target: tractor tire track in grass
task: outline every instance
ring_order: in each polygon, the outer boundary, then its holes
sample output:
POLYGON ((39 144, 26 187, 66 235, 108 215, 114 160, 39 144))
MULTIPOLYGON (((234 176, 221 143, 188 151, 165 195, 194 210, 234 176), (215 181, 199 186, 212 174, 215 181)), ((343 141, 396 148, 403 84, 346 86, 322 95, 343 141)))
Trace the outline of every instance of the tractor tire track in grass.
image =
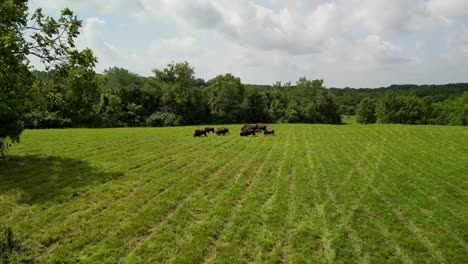
MULTIPOLYGON (((203 199, 207 199, 206 195, 197 200, 197 205, 192 205, 199 210, 208 212, 199 216, 193 222, 196 224, 188 225, 177 233, 177 238, 174 237, 170 243, 180 240, 179 245, 174 245, 177 250, 170 250, 170 255, 163 258, 164 259, 172 259, 177 262, 201 262, 207 252, 212 240, 218 237, 218 233, 222 226, 242 192, 249 181, 250 175, 249 171, 254 171, 257 164, 265 162, 266 156, 269 151, 264 151, 262 147, 254 147, 255 155, 251 157, 237 168, 232 170, 231 173, 236 175, 225 175, 231 179, 227 181, 229 188, 225 188, 208 201, 203 199), (200 204, 207 207, 206 209, 200 208, 200 204), (207 209, 212 206, 211 210, 207 209)), ((165 237, 166 232, 157 232, 157 237, 164 238, 162 241, 170 241, 170 238, 165 237)), ((162 260, 152 254, 150 262, 162 260)), ((170 225, 166 230, 170 229, 174 225, 170 225)), ((190 221, 185 218, 184 221, 190 221)), ((272 145, 267 148, 271 149, 272 145)), ((159 239, 152 239, 157 241, 159 239)), ((181 225, 181 228, 185 226, 181 225)))
POLYGON ((293 202, 291 210, 295 212, 291 217, 290 227, 286 236, 285 249, 283 256, 283 260, 291 263, 312 262, 318 262, 323 261, 323 230, 318 224, 321 220, 317 211, 317 205, 323 201, 322 197, 321 188, 319 185, 319 174, 318 167, 307 153, 309 148, 305 143, 306 137, 311 137, 313 142, 318 140, 316 134, 305 134, 304 130, 309 132, 312 127, 306 126, 300 129, 302 136, 299 141, 304 144, 298 147, 295 153, 295 188, 293 196, 293 202))
MULTIPOLYGON (((421 187, 427 186, 427 182, 434 184, 430 186, 431 190, 436 189, 438 194, 439 198, 432 196, 425 196, 432 200, 436 200, 445 204, 452 204, 457 201, 452 198, 445 201, 440 201, 440 193, 443 193, 449 195, 446 190, 445 190, 438 185, 438 183, 433 182, 430 178, 424 177, 424 181, 418 180, 421 177, 414 177, 420 174, 426 176, 430 170, 427 169, 432 166, 428 166, 424 169, 418 168, 418 171, 413 171, 412 166, 408 166, 399 161, 403 158, 396 157, 394 153, 401 153, 405 151, 403 148, 397 152, 398 151, 386 151, 385 156, 387 158, 398 167, 400 168, 400 171, 404 171, 411 170, 407 173, 412 176, 411 179, 412 180, 404 179, 400 182, 399 187, 403 183, 407 184, 414 187, 413 189, 418 192, 422 192, 421 187), (414 184, 416 180, 418 185, 414 184)), ((445 209, 454 217, 460 217, 450 207, 444 206, 445 209)), ((374 166, 376 170, 380 170, 378 164, 374 166)), ((395 143, 395 145, 399 146, 403 144, 398 143, 395 143)), ((395 185, 395 181, 390 184, 395 185)), ((465 204, 460 204, 461 208, 465 204)), ((394 168, 392 165, 392 171, 394 168)), ((373 135, 376 136, 381 136, 379 135, 373 135)), ((382 153, 379 154, 382 155, 382 153)))
MULTIPOLYGON (((245 220, 241 218, 238 218, 244 206, 252 206, 251 201, 248 201, 254 191, 251 189, 257 189, 260 181, 267 179, 271 174, 271 167, 266 176, 262 174, 266 165, 271 166, 271 162, 270 157, 275 147, 278 148, 277 144, 271 144, 265 155, 265 159, 250 177, 245 184, 244 191, 232 205, 229 215, 224 220, 221 225, 217 230, 214 236, 215 239, 204 254, 204 259, 200 262, 207 263, 219 262, 221 260, 224 262, 240 261, 241 258, 247 257, 243 255, 239 256, 239 250, 236 246, 245 241, 241 240, 234 240, 240 232, 246 233, 245 229, 248 227, 243 225, 247 222, 237 223, 235 222, 245 220), (229 251, 234 250, 234 253, 229 251), (226 250, 230 253, 225 252, 226 250)), ((265 140, 269 140, 266 137, 265 140)), ((259 202, 258 199, 255 200, 259 202)))
MULTIPOLYGON (((449 171, 456 167, 460 170, 466 171, 468 168, 467 164, 458 156, 454 154, 455 152, 447 150, 453 149, 453 146, 460 146, 459 142, 447 143, 453 140, 443 140, 444 144, 436 148, 433 144, 438 144, 439 139, 431 140, 429 144, 418 137, 401 136, 402 130, 389 129, 387 131, 393 135, 395 141, 393 147, 398 150, 397 153, 402 154, 402 157, 409 157, 402 160, 410 160, 413 162, 406 164, 418 168, 422 171, 427 171, 426 168, 430 167, 439 175, 444 175, 444 177, 437 177, 433 174, 430 175, 433 180, 440 180, 436 183, 450 186, 451 188, 455 188, 457 192, 461 192, 466 196, 468 192, 466 191, 467 187, 467 180, 463 179, 453 178, 449 171), (456 181, 462 180, 463 186, 452 184, 453 181, 458 182, 456 181), (418 153, 418 158, 414 159, 414 153, 418 153), (417 144, 418 141, 422 144, 417 144), (448 178, 451 181, 447 181, 448 178)), ((415 129, 414 127, 408 126, 404 126, 405 129, 415 129)), ((427 135, 427 133, 417 131, 421 134, 421 137, 427 135)))
MULTIPOLYGON (((189 166, 191 167, 199 165, 200 161, 199 159, 193 159, 189 160, 179 160, 181 165, 176 169, 167 167, 166 174, 169 174, 174 181, 172 184, 166 183, 163 188, 158 187, 156 191, 152 190, 145 192, 139 191, 144 197, 131 195, 133 202, 123 200, 119 210, 126 213, 116 213, 119 211, 112 210, 114 211, 106 210, 110 213, 99 217, 95 216, 89 219, 91 221, 81 221, 83 227, 77 230, 73 236, 83 238, 80 242, 69 240, 69 246, 78 247, 81 251, 84 246, 89 247, 94 244, 89 241, 97 238, 91 237, 86 237, 82 235, 82 230, 88 226, 92 226, 99 229, 101 232, 106 229, 106 240, 110 236, 109 232, 113 233, 123 229, 121 228, 114 230, 124 222, 130 222, 133 218, 138 216, 141 212, 150 211, 152 203, 156 202, 160 199, 171 194, 175 190, 167 187, 177 185, 176 182, 187 180, 186 171, 189 166), (112 216, 114 226, 109 226, 105 220, 112 216)), ((206 162, 198 169, 209 169, 214 164, 207 162, 206 162)), ((172 202, 162 200, 162 208, 171 207, 172 202)), ((204 157, 206 161, 210 160, 222 151, 218 150, 212 155, 204 157)), ((71 251, 67 246, 62 245, 63 250, 67 252, 71 251)), ((105 239, 102 235, 98 235, 97 241, 105 239)), ((178 190, 177 195, 182 195, 182 190, 178 190)), ((234 145, 236 141, 231 141, 229 145, 234 145)), ((59 242, 63 243, 65 239, 61 239, 59 242)), ((49 253, 53 250, 48 250, 47 253, 49 253)), ((213 166, 219 166, 217 163, 213 166)), ((160 176, 159 178, 164 179, 160 176)), ((194 151, 195 156, 197 156, 194 151)))
MULTIPOLYGON (((153 241, 158 241, 157 248, 175 250, 182 246, 179 244, 164 247, 165 243, 176 242, 168 238, 172 235, 170 228, 181 229, 177 231, 177 239, 182 243, 187 240, 182 238, 187 228, 194 229, 192 233, 197 233, 196 229, 190 222, 204 223, 208 214, 200 214, 211 210, 201 207, 198 203, 203 203, 206 207, 210 207, 222 197, 230 190, 230 185, 238 179, 238 176, 233 177, 231 173, 236 171, 239 175, 245 172, 250 165, 257 158, 249 159, 241 166, 235 161, 242 160, 242 156, 248 156, 245 152, 249 152, 252 148, 255 149, 262 147, 255 144, 249 147, 246 144, 244 149, 234 158, 229 160, 222 168, 218 170, 210 177, 210 181, 193 192, 170 213, 163 221, 159 222, 153 226, 141 237, 136 239, 136 242, 128 255, 125 259, 130 259, 136 255, 142 255, 142 253, 138 254, 135 252, 147 250, 146 244, 152 244, 153 241), (182 224, 176 221, 181 218, 182 224), (206 198, 210 198, 208 203, 206 198)), ((154 253, 149 253, 151 257, 157 258, 154 253)), ((169 255, 158 260, 168 259, 169 255)), ((160 253, 165 253, 161 250, 156 251, 160 253)), ((201 242, 195 244, 199 247, 201 242)), ((179 252, 186 252, 184 249, 179 252)))
MULTIPOLYGON (((428 204, 431 200, 435 200, 438 208, 443 209, 443 211, 437 210, 437 208, 432 212, 431 217, 437 217, 441 223, 438 227, 448 234, 447 238, 451 238, 457 241, 463 248, 458 250, 467 250, 467 246, 465 240, 457 234, 463 234, 463 230, 466 230, 466 221, 459 217, 457 217, 457 213, 450 207, 442 204, 450 204, 449 201, 456 202, 453 200, 440 201, 435 197, 427 194, 420 189, 422 184, 416 185, 413 180, 416 180, 415 176, 420 174, 425 175, 423 171, 412 172, 412 166, 406 166, 400 162, 391 152, 384 154, 393 165, 391 170, 395 172, 395 167, 400 168, 399 171, 408 171, 408 174, 414 176, 409 180, 405 178, 398 181, 398 186, 394 180, 380 185, 387 187, 394 187, 390 189, 390 193, 398 193, 397 198, 403 200, 403 204, 410 205, 415 209, 419 209, 420 212, 411 211, 410 215, 417 216, 425 212, 425 206, 432 206, 432 204, 428 204), (454 221, 453 217, 463 220, 459 224, 455 224, 458 223, 454 221), (448 219, 450 223, 453 230, 448 229, 449 225, 448 219), (402 195, 401 192, 407 190, 407 194, 402 195), (417 200, 418 194, 422 194, 422 196, 417 200), (421 204, 422 200, 426 203, 421 204), (443 214, 447 211, 448 215, 443 214)), ((386 179, 388 178, 385 171, 382 171, 382 176, 386 179)), ((379 167, 375 165, 375 171, 381 171, 379 167)), ((432 190, 438 190, 438 188, 431 186, 432 190)), ((439 233, 437 236, 440 238, 444 235, 439 233)), ((427 219, 427 217, 420 218, 418 220, 427 219)), ((441 190, 440 193, 446 193, 441 190)), ((451 248, 457 248, 455 246, 451 248)))
MULTIPOLYGON (((338 215, 338 229, 333 238, 334 244, 337 249, 337 258, 342 259, 346 259, 346 262, 351 261, 356 261, 359 263, 365 263, 367 255, 363 251, 363 243, 357 235, 357 232, 351 226, 351 221, 355 211, 350 209, 361 205, 363 201, 365 192, 361 190, 351 197, 347 197, 347 205, 341 205, 337 198, 337 193, 341 192, 343 187, 354 184, 350 179, 355 172, 354 168, 347 172, 353 166, 343 158, 343 152, 341 146, 337 141, 336 135, 330 139, 334 142, 327 145, 336 151, 323 151, 324 155, 327 154, 330 158, 322 160, 331 160, 330 164, 321 163, 320 168, 322 176, 321 178, 325 187, 327 196, 338 215), (330 182, 334 180, 339 182, 334 184, 335 188, 330 187, 330 183, 326 180, 327 178, 330 182), (348 241, 352 249, 348 254, 348 241), (338 154, 342 155, 337 159, 338 154), (341 177, 339 176, 346 174, 346 176, 341 177)), ((311 144, 307 142, 307 147, 311 144)))
MULTIPOLYGON (((151 209, 146 210, 142 212, 138 212, 137 219, 141 219, 145 223, 135 224, 132 219, 126 221, 127 223, 123 227, 119 227, 117 231, 110 234, 110 238, 100 243, 110 243, 115 244, 117 243, 121 245, 122 250, 113 254, 112 258, 118 256, 127 254, 134 244, 139 247, 151 234, 153 230, 172 217, 177 210, 183 207, 192 196, 197 193, 207 185, 224 170, 227 165, 232 161, 237 159, 246 150, 246 146, 241 145, 242 149, 238 151, 232 159, 223 165, 222 161, 213 164, 220 164, 212 167, 214 168, 205 172, 204 167, 195 174, 193 175, 192 183, 195 188, 182 193, 176 203, 162 204, 167 207, 164 212, 160 214, 151 209), (132 226, 135 229, 139 232, 125 233, 126 229, 129 229, 128 225, 132 226), (149 219, 156 216, 156 221, 149 219), (195 178, 195 176, 202 177, 199 179, 195 178), (126 241, 134 241, 129 244, 126 241), (134 238, 136 236, 139 238, 134 238)), ((106 258, 108 253, 109 252, 96 252, 91 250, 89 251, 95 253, 91 256, 91 260, 95 258, 106 258)), ((221 150, 212 157, 218 157, 222 150, 221 150)), ((158 202, 156 198, 153 202, 158 202)))
MULTIPOLYGON (((361 176, 365 180, 364 184, 374 191, 373 187, 373 182, 376 182, 375 177, 375 171, 367 169, 370 173, 365 173, 366 170, 361 163, 353 158, 349 155, 347 155, 347 159, 354 163, 357 170, 361 176)), ((368 164, 380 164, 383 156, 381 155, 384 153, 369 153, 373 155, 367 157, 363 157, 360 159, 364 161, 368 164), (377 161, 371 162, 373 157, 378 157, 377 161)), ((404 263, 405 262, 411 262, 409 255, 402 250, 402 246, 395 242, 392 246, 404 263)), ((375 231, 379 231, 384 233, 384 236, 389 233, 388 229, 382 224, 376 221, 371 222, 376 227, 375 231)), ((416 237, 417 241, 423 245, 426 249, 429 254, 432 254, 432 247, 428 247, 425 243, 426 240, 422 240, 418 237, 416 237)), ((403 223, 397 217, 397 219, 402 225, 408 231, 414 235, 413 231, 407 228, 409 227, 403 223)), ((389 224, 385 225, 386 226, 395 228, 396 227, 389 224)), ((411 258, 417 259, 422 257, 420 256, 416 257, 411 258)), ((408 234, 407 241, 411 238, 408 234)), ((388 205, 384 203, 384 205, 389 209, 388 205)), ((412 244, 413 249, 414 248, 415 244, 412 244)), ((373 203, 369 205, 375 205, 373 203)), ((378 208, 374 208, 375 211, 378 208)), ((381 218, 380 220, 386 220, 381 218)), ((352 147, 348 145, 347 147, 352 147)), ((377 198, 382 198, 381 196, 377 198)), ((391 243, 395 241, 390 241, 391 243)), ((386 241, 387 244, 389 241, 386 241)), ((394 208, 390 208, 392 210, 394 208)), ((356 145, 353 146, 356 147, 356 145)), ((368 213, 371 214, 371 212, 368 213)))
MULTIPOLYGON (((382 188, 390 189, 388 193, 397 193, 398 195, 391 200, 398 200, 407 206, 405 210, 407 214, 411 215, 417 219, 421 228, 428 228, 432 225, 433 221, 437 221, 439 224, 437 228, 431 232, 423 232, 428 234, 428 239, 431 240, 431 238, 437 237, 437 240, 441 239, 445 241, 456 240, 459 246, 453 245, 450 248, 466 252, 468 248, 466 242, 459 234, 463 234, 464 230, 466 230, 466 221, 459 217, 457 212, 454 211, 451 207, 441 205, 446 203, 442 202, 437 198, 422 191, 420 187, 410 180, 403 179, 399 182, 406 183, 397 185, 394 181, 381 184, 382 188), (425 208, 432 209, 430 214, 426 213, 428 212, 425 208), (435 201, 435 209, 433 203, 427 203, 433 200, 435 201), (412 195, 403 194, 401 193, 405 191, 412 195), (457 218, 462 221, 454 221, 457 218), (431 221, 427 221, 425 220, 435 219, 431 221), (411 213, 407 211, 411 209, 411 213)), ((390 161, 395 164, 395 167, 399 167, 403 170, 408 170, 408 167, 406 167, 394 157, 390 157, 390 161)), ((437 245, 442 249, 446 247, 446 243, 437 245)), ((385 171, 381 174, 387 178, 385 171)), ((417 175, 417 173, 408 173, 411 175, 417 175)), ((456 204, 454 199, 453 204, 454 206, 456 204)), ((434 240, 434 243, 439 242, 434 240)))
POLYGON ((290 226, 291 222, 290 218, 294 212, 290 206, 292 203, 295 187, 295 170, 291 153, 294 148, 291 145, 291 137, 294 137, 294 145, 296 142, 296 134, 288 133, 285 142, 281 140, 277 140, 276 144, 280 144, 282 149, 278 150, 271 158, 273 160, 279 160, 269 170, 277 172, 272 179, 271 185, 273 188, 268 192, 269 196, 259 209, 263 225, 258 232, 254 249, 257 253, 254 261, 258 263, 273 262, 279 262, 284 258, 283 245, 285 241, 284 239, 290 226))
MULTIPOLYGON (((402 147, 408 145, 408 139, 402 141, 401 136, 398 136, 393 143, 390 150, 386 150, 385 157, 391 158, 389 160, 401 168, 401 171, 405 171, 410 170, 409 174, 412 176, 411 181, 407 180, 403 182, 413 183, 413 181, 417 181, 417 186, 429 188, 434 192, 434 188, 438 194, 444 194, 451 197, 449 200, 443 201, 444 204, 454 204, 455 201, 462 208, 464 208, 464 202, 457 202, 452 196, 453 193, 459 193, 466 198, 467 194, 464 187, 456 187, 456 190, 451 191, 447 190, 441 186, 440 182, 436 182, 434 178, 443 178, 441 177, 434 177, 433 170, 434 166, 430 164, 426 164, 423 166, 414 165, 415 161, 420 160, 424 160, 426 156, 418 155, 418 158, 413 158, 411 152, 407 157, 409 158, 402 157, 402 153, 408 152, 408 148, 402 147), (410 164, 404 164, 399 160, 409 160, 414 161, 410 164), (422 174, 425 177, 414 177, 422 174), (397 152, 400 156, 395 156, 397 152), (431 182, 431 186, 427 184, 431 182), (412 168, 417 167, 417 170, 412 168)), ((382 139, 382 141, 389 136, 384 137, 382 132, 379 134, 372 130, 373 135, 382 139)), ((449 186, 453 186, 453 184, 445 180, 443 184, 449 184, 449 186)), ((439 175, 445 175, 445 171, 441 171, 439 175)))
MULTIPOLYGON (((440 262, 446 262, 442 254, 435 247, 432 242, 427 239, 422 233, 414 224, 414 223, 403 215, 400 211, 395 208, 393 204, 389 202, 388 198, 376 187, 374 185, 371 181, 367 181, 367 184, 373 192, 377 194, 381 201, 383 201, 386 206, 394 215, 403 226, 409 231, 415 235, 420 243, 427 249, 429 254, 430 254, 440 262)), ((353 159, 349 157, 351 162, 353 162, 358 171, 362 177, 367 177, 365 170, 360 163, 353 159)), ((366 163, 372 163, 368 160, 366 160, 366 163)))
POLYGON ((325 252, 329 252, 325 256, 328 262, 333 262, 334 258, 346 259, 347 262, 349 258, 356 259, 360 263, 364 262, 364 257, 362 251, 362 243, 356 236, 356 232, 350 226, 349 221, 351 218, 342 207, 338 205, 335 193, 343 181, 346 185, 345 179, 342 179, 341 168, 344 164, 338 162, 336 156, 339 146, 336 146, 335 142, 329 142, 335 139, 328 134, 324 134, 323 128, 319 130, 321 141, 325 143, 318 146, 318 150, 321 154, 322 159, 318 164, 320 176, 326 197, 324 202, 319 211, 323 221, 331 222, 334 228, 329 231, 326 230, 325 235, 330 238, 323 237, 323 245, 325 252), (326 202, 330 204, 334 208, 331 221, 327 221, 325 217, 322 213, 326 202), (344 253, 348 252, 348 247, 352 247, 352 255, 348 256, 344 253), (334 184, 336 190, 331 188, 329 184, 334 184), (348 240, 342 238, 346 235, 348 240), (338 184, 334 183, 338 180, 338 184))
MULTIPOLYGON (((407 205, 406 208, 401 208, 405 211, 397 211, 399 218, 403 220, 402 215, 404 213, 411 215, 413 219, 416 219, 419 225, 419 229, 429 228, 427 224, 432 225, 433 222, 425 221, 437 216, 442 223, 439 224, 437 229, 430 232, 421 232, 427 234, 427 240, 434 244, 434 247, 437 247, 445 253, 446 244, 438 244, 437 240, 442 239, 447 242, 453 240, 457 241, 459 245, 463 247, 458 249, 460 252, 467 251, 466 242, 457 235, 467 229, 466 227, 454 225, 456 222, 452 221, 448 223, 448 220, 453 220, 455 216, 453 210, 447 206, 440 206, 441 203, 436 198, 421 191, 420 186, 415 185, 412 180, 400 179, 400 184, 396 185, 396 181, 386 182, 385 184, 381 183, 380 186, 385 188, 381 190, 391 195, 392 194, 396 194, 392 200, 401 204, 407 205), (444 210, 442 211, 435 209, 428 218, 424 208, 431 199, 436 200, 437 207, 444 210), (456 228, 459 229, 454 231, 447 228, 451 225, 452 228, 456 228), (448 216, 440 214, 448 212, 448 216), (408 194, 402 194, 406 189, 408 194), (425 202, 425 204, 421 204, 421 200, 425 202), (442 229, 445 234, 441 233, 442 229), (434 240, 435 236, 438 239, 434 240)), ((412 172, 412 166, 406 166, 391 152, 385 155, 391 159, 388 160, 394 164, 393 168, 400 168, 401 171, 408 171, 408 174, 414 176, 410 178, 414 180, 416 175, 419 175, 419 172, 412 172)), ((387 180, 389 178, 384 170, 382 173, 383 179, 387 180)), ((423 170, 419 169, 422 175, 428 175, 423 170)), ((412 222, 406 222, 410 227, 414 225, 412 222)), ((460 246, 451 245, 452 250, 460 246)), ((431 189, 435 189, 436 184, 435 182, 431 189)), ((405 153, 405 150, 401 150, 400 153, 405 153)), ((432 170, 428 170, 431 166, 425 169, 430 172, 432 170)), ((431 178, 426 177, 426 182, 429 178, 429 183, 431 178)))
MULTIPOLYGON (((125 184, 129 189, 128 193, 122 193, 122 196, 116 196, 114 194, 108 198, 112 200, 104 199, 103 200, 102 191, 94 189, 89 193, 85 193, 78 199, 73 200, 74 203, 81 204, 83 200, 88 200, 88 205, 86 208, 80 207, 76 207, 77 209, 67 214, 65 219, 58 225, 53 226, 55 235, 48 232, 47 236, 56 237, 63 236, 57 233, 60 229, 63 232, 69 231, 68 228, 72 226, 77 227, 76 221, 84 221, 79 218, 88 215, 98 216, 113 208, 107 204, 118 202, 124 202, 134 196, 138 192, 148 185, 150 182, 139 179, 132 178, 125 180, 125 184), (90 199, 93 195, 100 199, 93 203, 89 203, 90 199), (134 182, 133 185, 129 183, 134 182)), ((175 170, 178 170, 189 164, 185 163, 176 167, 170 167, 171 164, 177 160, 171 158, 170 160, 162 159, 159 163, 162 164, 161 169, 168 167, 167 171, 161 170, 167 174, 175 170)), ((60 214, 60 211, 66 208, 55 208, 56 214, 49 212, 47 212, 54 208, 48 208, 44 211, 42 213, 52 218, 60 214)), ((160 155, 159 158, 165 157, 170 157, 181 154, 177 151, 181 149, 176 149, 174 152, 160 155)), ((49 222, 47 225, 43 225, 41 229, 45 232, 50 229, 50 227, 53 223, 49 222)), ((170 184, 171 182, 164 178, 159 178, 162 183, 170 184)), ((68 203, 60 207, 71 207, 75 208, 72 204, 68 203)), ((106 190, 106 185, 102 185, 102 189, 106 190)), ((53 247, 52 243, 46 243, 50 246, 53 247)), ((54 241, 58 242, 58 239, 51 239, 54 241)), ((117 183, 112 182, 112 186, 117 183)), ((184 159, 180 159, 182 162, 184 159)))
POLYGON ((392 212, 395 214, 402 224, 414 234, 419 240, 423 245, 429 249, 431 254, 436 258, 439 263, 445 263, 447 262, 441 252, 435 247, 431 241, 424 236, 422 231, 417 227, 414 224, 411 220, 406 217, 398 210, 394 206, 374 185, 370 185, 371 189, 378 194, 382 201, 386 204, 388 208, 391 208, 392 212))
MULTIPOLYGON (((409 257, 393 238, 391 238, 387 229, 377 223, 373 223, 379 231, 383 234, 387 241, 390 245, 395 251, 403 263, 412 263, 409 257)), ((366 189, 364 187, 362 191, 358 192, 358 196, 352 204, 347 207, 352 210, 345 218, 343 222, 345 226, 349 227, 349 224, 351 224, 351 220, 362 205, 366 193, 366 189)), ((349 237, 355 246, 355 250, 358 252, 362 252, 363 244, 358 236, 359 233, 355 230, 349 230, 350 234, 349 237)), ((344 161, 351 162, 351 166, 353 160, 348 153, 344 151, 341 146, 338 151, 344 156, 340 159, 343 163, 344 161)), ((375 157, 377 157, 376 168, 378 168, 382 160, 382 151, 378 152, 380 153, 375 153, 375 157)), ((363 257, 362 253, 359 257, 358 262, 368 262, 369 255, 365 254, 363 257)), ((338 133, 334 133, 335 137, 333 136, 334 142, 337 147, 342 145, 337 142, 338 136, 343 136, 338 133)), ((344 207, 337 206, 337 209, 342 215, 345 210, 344 207)), ((366 148, 364 153, 370 153, 370 145, 366 143, 366 148)), ((347 190, 340 190, 340 193, 347 193, 347 190)), ((331 194, 333 200, 337 199, 334 194, 331 194)), ((347 140, 344 136, 342 140, 347 140)), ((341 186, 346 186, 346 184, 342 184, 341 186)), ((351 135, 347 134, 348 138, 351 135)))
MULTIPOLYGON (((442 199, 438 198, 433 195, 430 195, 422 190, 420 185, 416 185, 414 181, 409 180, 403 184, 396 185, 396 182, 390 182, 386 184, 387 188, 390 187, 392 192, 401 192, 405 190, 412 193, 412 196, 403 195, 399 195, 399 199, 404 200, 405 204, 412 205, 412 208, 418 208, 422 213, 427 215, 425 208, 433 208, 434 204, 438 207, 432 210, 431 217, 437 216, 442 223, 457 217, 460 221, 461 219, 460 223, 466 223, 465 217, 458 212, 448 206, 444 206, 445 203, 441 202, 442 199), (420 194, 424 199, 417 199, 418 195, 416 194, 420 194), (448 216, 444 214, 446 211, 449 215, 448 216), (431 204, 427 203, 432 200, 431 204), (438 209, 443 209, 442 211, 438 209), (423 201, 424 203, 420 202, 423 201)), ((457 228, 460 232, 448 230, 446 223, 443 223, 438 227, 443 229, 450 237, 456 239, 466 250, 468 249, 466 243, 458 234, 461 234, 466 227, 462 226, 452 226, 452 228, 457 228)), ((395 163, 397 167, 402 166, 401 163, 391 158, 389 159, 395 163)), ((455 201, 453 201, 453 205, 456 205, 455 201)), ((461 207, 464 205, 458 205, 461 207)), ((400 167, 403 169, 404 167, 400 167)))
MULTIPOLYGON (((284 211, 282 219, 276 219, 274 214, 271 216, 272 220, 277 220, 271 224, 279 225, 277 232, 276 244, 271 250, 269 254, 269 261, 276 262, 292 262, 292 235, 294 228, 294 222, 296 215, 295 201, 296 189, 296 166, 297 148, 290 146, 291 137, 289 134, 286 145, 286 153, 282 160, 278 170, 278 178, 281 178, 277 188, 283 192, 283 194, 278 196, 275 201, 280 212, 281 208, 284 211), (280 224, 282 220, 286 224, 280 224)), ((293 146, 297 146, 297 136, 295 132, 293 132, 293 146)), ((269 231, 273 232, 274 230, 269 231)))
MULTIPOLYGON (((41 184, 47 187, 48 182, 43 180, 39 177, 30 178, 24 177, 25 176, 21 173, 15 173, 14 169, 18 170, 22 170, 22 168, 10 168, 13 169, 12 174, 15 175, 19 176, 19 178, 17 177, 11 177, 7 178, 12 182, 14 182, 17 184, 21 184, 22 181, 26 181, 29 183, 27 184, 31 186, 30 188, 35 188, 37 189, 40 185, 41 184)), ((41 213, 46 213, 45 211, 51 208, 52 208, 52 206, 49 208, 43 208, 43 212, 41 213)), ((7 184, 8 186, 8 182, 3 182, 5 187, 7 184)), ((176 155, 177 155, 177 152, 172 153, 176 155)), ((1 191, 1 187, 0 185, 0 189, 1 191)), ((157 157, 160 158, 160 156, 157 157)), ((165 148, 164 151, 166 150, 165 148)))
POLYGON ((351 125, 343 126, 296 124, 277 124, 275 137, 223 137, 193 138, 186 133, 193 127, 147 129, 117 129, 95 130, 81 129, 24 131, 22 144, 12 149, 13 161, 0 162, 0 227, 10 226, 19 249, 11 259, 50 263, 162 263, 167 262, 190 263, 311 263, 329 262, 346 263, 445 263, 464 263, 468 257, 467 242, 467 168, 468 142, 458 127, 387 125, 351 125))

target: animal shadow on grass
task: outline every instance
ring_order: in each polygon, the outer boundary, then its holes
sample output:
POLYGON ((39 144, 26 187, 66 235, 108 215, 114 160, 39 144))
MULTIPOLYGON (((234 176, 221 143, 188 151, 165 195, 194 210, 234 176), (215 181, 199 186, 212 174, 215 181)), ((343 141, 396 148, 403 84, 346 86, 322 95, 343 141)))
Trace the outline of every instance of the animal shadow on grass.
POLYGON ((81 195, 88 190, 95 186, 115 179, 123 175, 123 173, 117 172, 110 173, 101 171, 96 167, 91 166, 89 163, 81 160, 56 156, 45 156, 30 155, 26 156, 10 156, 6 159, 0 159, 0 193, 14 193, 19 192, 20 195, 17 202, 23 204, 28 204, 45 203, 49 202, 56 203, 62 203, 81 195))

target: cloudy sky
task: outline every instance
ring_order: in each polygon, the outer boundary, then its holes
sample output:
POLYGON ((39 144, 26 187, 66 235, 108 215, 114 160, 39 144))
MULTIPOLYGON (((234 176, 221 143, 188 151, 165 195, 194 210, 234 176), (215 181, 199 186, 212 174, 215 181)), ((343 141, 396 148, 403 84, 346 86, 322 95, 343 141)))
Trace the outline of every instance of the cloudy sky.
POLYGON ((324 79, 326 87, 379 87, 394 84, 436 84, 460 82, 468 82, 468 0, 284 0, 109 0, 105 1, 89 0, 30 0, 31 8, 42 7, 46 14, 57 17, 61 9, 69 6, 85 23, 78 41, 79 47, 90 47, 100 59, 96 69, 99 73, 112 66, 122 67, 144 76, 150 76, 153 68, 161 69, 171 62, 188 61, 195 69, 197 76, 208 80, 219 74, 230 73, 241 78, 243 83, 272 84, 277 81, 296 81, 302 76, 312 79, 324 79))

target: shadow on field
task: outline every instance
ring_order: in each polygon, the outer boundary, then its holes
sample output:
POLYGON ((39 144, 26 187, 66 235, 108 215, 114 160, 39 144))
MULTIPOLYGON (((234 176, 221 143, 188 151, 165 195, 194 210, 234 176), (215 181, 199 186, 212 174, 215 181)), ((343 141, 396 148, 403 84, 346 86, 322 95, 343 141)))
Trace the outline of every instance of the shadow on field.
POLYGON ((27 156, 9 156, 5 160, 0 159, 0 193, 19 193, 18 203, 29 204, 51 202, 64 202, 80 195, 97 184, 101 184, 123 175, 123 173, 113 173, 103 172, 85 162, 80 160, 55 156, 43 156, 29 155, 27 156))

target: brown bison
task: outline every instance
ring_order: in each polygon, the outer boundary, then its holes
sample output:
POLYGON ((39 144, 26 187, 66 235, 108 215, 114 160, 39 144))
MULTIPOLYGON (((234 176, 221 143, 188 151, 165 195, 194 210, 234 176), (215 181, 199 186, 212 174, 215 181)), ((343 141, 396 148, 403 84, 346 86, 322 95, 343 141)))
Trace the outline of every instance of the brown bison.
POLYGON ((247 129, 245 129, 240 132, 240 136, 248 136, 250 135, 255 136, 255 131, 253 129, 249 128, 247 129))
POLYGON ((196 129, 194 133, 194 137, 201 137, 199 136, 204 135, 206 138, 207 136, 207 132, 205 130, 201 129, 196 129))
POLYGON ((274 130, 272 129, 266 129, 264 132, 265 137, 266 136, 269 135, 274 135, 274 130))
POLYGON ((216 133, 216 135, 225 135, 226 133, 229 134, 229 129, 222 127, 221 128, 217 128, 216 133))
POLYGON ((260 129, 265 131, 267 126, 266 124, 262 123, 256 123, 254 128, 256 129, 260 129))
POLYGON ((248 129, 255 129, 255 126, 254 125, 246 124, 241 128, 241 131, 248 129))
POLYGON ((207 133, 212 132, 214 133, 215 131, 215 129, 211 127, 206 127, 205 130, 207 133))

